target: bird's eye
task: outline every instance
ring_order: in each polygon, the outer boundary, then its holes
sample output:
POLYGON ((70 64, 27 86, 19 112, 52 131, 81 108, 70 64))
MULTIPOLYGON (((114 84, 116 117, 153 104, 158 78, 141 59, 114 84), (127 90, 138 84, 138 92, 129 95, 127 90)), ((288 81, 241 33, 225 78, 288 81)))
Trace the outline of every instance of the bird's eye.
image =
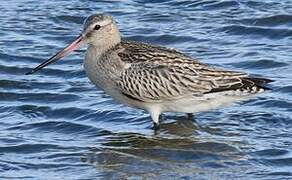
POLYGON ((95 25, 94 28, 94 30, 98 30, 102 27, 99 25, 95 25))

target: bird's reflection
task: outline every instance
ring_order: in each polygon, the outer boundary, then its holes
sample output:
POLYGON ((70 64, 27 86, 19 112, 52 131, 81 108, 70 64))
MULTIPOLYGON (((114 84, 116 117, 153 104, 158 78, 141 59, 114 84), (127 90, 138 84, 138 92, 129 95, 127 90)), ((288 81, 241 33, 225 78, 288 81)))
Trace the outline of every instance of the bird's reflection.
MULTIPOLYGON (((199 171, 203 170, 205 166, 224 167, 228 161, 232 160, 233 161, 242 160, 243 157, 238 147, 227 140, 221 140, 205 137, 206 134, 213 131, 212 128, 207 129, 199 123, 193 119, 189 119, 184 116, 166 116, 167 120, 162 123, 159 130, 154 131, 152 135, 136 133, 112 133, 104 139, 101 148, 91 148, 85 157, 83 157, 83 161, 95 165, 99 170, 104 173, 105 178, 109 178, 110 175, 121 173, 129 175, 140 174, 140 175, 151 172, 160 173, 173 169, 174 173, 182 174, 185 168, 191 171, 199 171), (196 166, 195 170, 189 167, 192 166, 196 166), (185 164, 182 166, 179 164, 185 164)), ((151 177, 150 174, 146 175, 147 178, 151 177)))

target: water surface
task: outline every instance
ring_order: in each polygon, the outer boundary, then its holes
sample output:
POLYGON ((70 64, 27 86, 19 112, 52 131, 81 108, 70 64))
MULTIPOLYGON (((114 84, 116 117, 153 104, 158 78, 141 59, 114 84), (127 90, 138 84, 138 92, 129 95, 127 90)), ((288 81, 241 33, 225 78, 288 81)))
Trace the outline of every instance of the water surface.
POLYGON ((73 0, 69 1, 43 1, 20 0, 16 1, 4 1, 0 3, 0 95, 0 179, 96 179, 100 178, 163 179, 173 178, 190 179, 292 179, 292 68, 291 64, 292 30, 292 2, 287 0, 278 1, 274 0, 226 0, 222 1, 208 0, 189 1, 185 0, 159 1, 154 0, 112 1, 73 0), (184 114, 169 113, 165 116, 160 131, 154 132, 151 128, 151 119, 147 113, 124 106, 114 101, 101 90, 94 87, 87 78, 83 70, 82 64, 85 48, 34 75, 25 77, 25 73, 64 46, 80 33, 84 19, 97 11, 110 12, 115 18, 125 39, 140 41, 176 48, 206 63, 221 67, 264 76, 274 80, 273 91, 262 94, 240 104, 202 113, 195 114, 193 121, 188 120, 184 114))

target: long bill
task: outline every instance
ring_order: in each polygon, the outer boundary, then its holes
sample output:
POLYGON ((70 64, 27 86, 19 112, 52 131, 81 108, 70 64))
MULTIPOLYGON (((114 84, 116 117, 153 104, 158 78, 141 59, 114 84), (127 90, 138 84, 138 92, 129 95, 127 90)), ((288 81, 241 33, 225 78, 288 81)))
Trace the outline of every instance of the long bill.
POLYGON ((30 71, 25 74, 27 75, 32 74, 40 70, 46 66, 57 61, 63 57, 67 55, 78 48, 79 47, 80 47, 82 40, 82 35, 80 35, 70 44, 56 54, 50 58, 43 62, 39 65, 30 71))

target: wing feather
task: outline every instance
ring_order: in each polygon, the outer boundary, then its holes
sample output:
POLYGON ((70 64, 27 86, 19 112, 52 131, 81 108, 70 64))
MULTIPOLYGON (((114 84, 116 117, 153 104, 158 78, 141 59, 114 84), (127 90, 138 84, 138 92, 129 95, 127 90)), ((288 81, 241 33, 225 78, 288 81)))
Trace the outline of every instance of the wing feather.
POLYGON ((128 63, 127 68, 121 75, 120 79, 117 83, 123 93, 134 99, 147 102, 155 102, 178 99, 184 97, 192 95, 195 96, 202 96, 203 94, 223 91, 227 91, 247 88, 252 89, 252 87, 262 88, 265 83, 269 82, 269 80, 261 78, 250 78, 247 74, 239 72, 229 71, 211 67, 205 64, 199 62, 175 50, 171 49, 143 44, 123 42, 122 47, 123 50, 118 53, 119 57, 123 62, 128 63))

